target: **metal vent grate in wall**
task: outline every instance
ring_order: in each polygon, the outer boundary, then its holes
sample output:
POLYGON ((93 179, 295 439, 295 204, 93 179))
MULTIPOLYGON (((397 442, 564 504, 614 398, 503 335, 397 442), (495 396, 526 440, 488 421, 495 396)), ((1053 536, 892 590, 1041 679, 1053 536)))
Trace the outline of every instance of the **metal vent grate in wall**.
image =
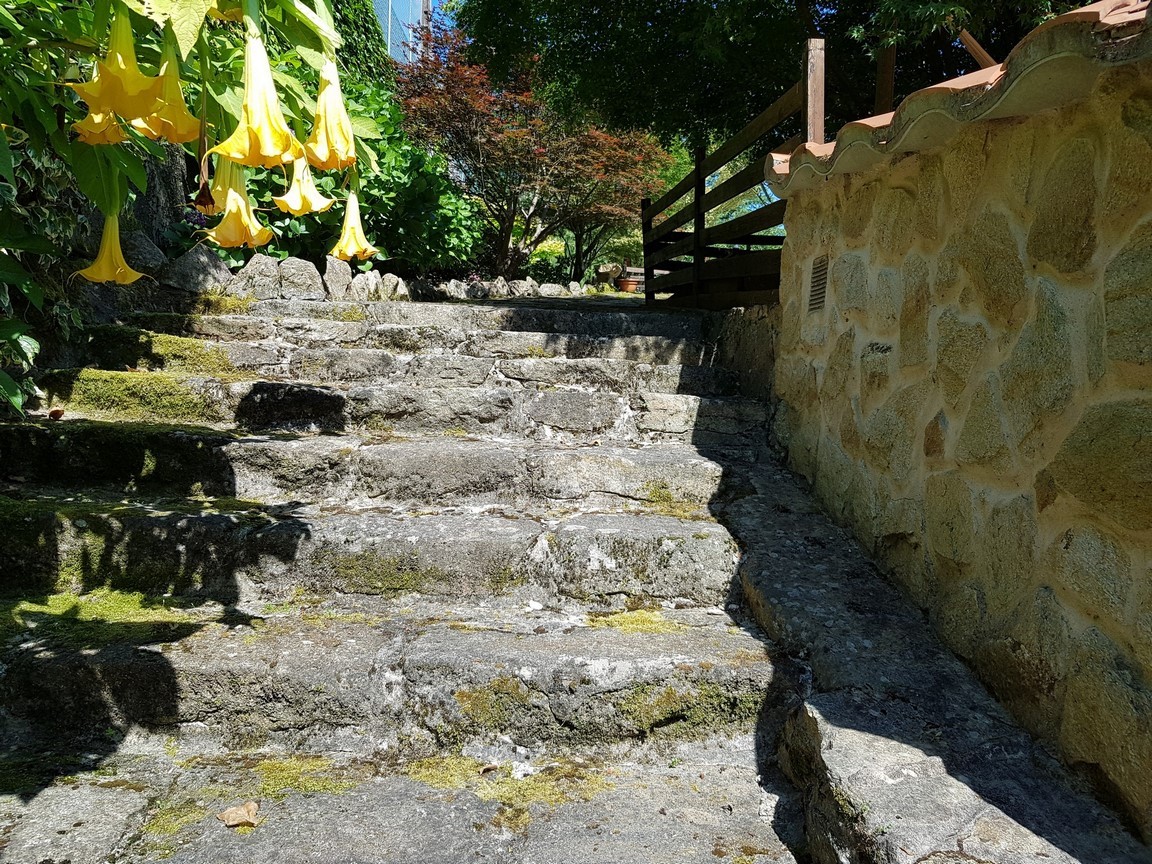
POLYGON ((809 289, 808 311, 809 313, 821 310, 825 307, 829 264, 829 256, 823 255, 813 260, 809 289))

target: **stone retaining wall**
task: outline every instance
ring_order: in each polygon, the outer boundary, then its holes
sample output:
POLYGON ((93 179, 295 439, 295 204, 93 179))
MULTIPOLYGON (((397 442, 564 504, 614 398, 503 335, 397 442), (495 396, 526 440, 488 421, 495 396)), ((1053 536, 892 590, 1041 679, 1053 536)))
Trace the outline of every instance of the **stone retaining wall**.
POLYGON ((832 513, 847 523, 927 611, 948 644, 970 662, 1015 714, 1114 797, 1145 835, 1152 839, 1152 63, 1109 71, 1087 102, 1025 118, 966 124, 944 148, 897 157, 865 173, 835 177, 790 197, 782 281, 780 334, 776 360, 777 436, 832 513), (831 256, 826 308, 809 312, 809 280, 814 258, 831 256))

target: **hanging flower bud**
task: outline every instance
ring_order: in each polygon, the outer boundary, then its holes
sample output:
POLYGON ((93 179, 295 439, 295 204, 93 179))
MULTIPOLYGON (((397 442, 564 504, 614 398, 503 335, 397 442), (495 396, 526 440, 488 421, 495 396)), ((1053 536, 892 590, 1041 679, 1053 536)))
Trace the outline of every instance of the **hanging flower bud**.
POLYGON ((133 270, 127 263, 121 250, 118 213, 105 217, 101 243, 96 259, 88 268, 78 271, 78 275, 94 283, 112 282, 125 285, 130 284, 140 278, 142 274, 133 270))
POLYGON ((325 170, 333 170, 349 167, 356 162, 353 132, 350 119, 343 100, 336 63, 328 59, 320 72, 320 79, 313 130, 304 145, 309 161, 314 167, 325 170))
POLYGON ((207 232, 207 236, 220 247, 230 248, 246 246, 254 248, 268 243, 274 236, 272 230, 261 224, 247 195, 245 169, 237 163, 221 158, 218 162, 214 188, 219 187, 224 194, 223 215, 217 226, 207 232))
POLYGON ((188 111, 181 88, 178 57, 171 38, 166 38, 160 67, 161 97, 155 112, 146 117, 132 120, 133 127, 146 136, 154 140, 163 138, 173 143, 186 143, 194 140, 200 135, 200 122, 188 111))
POLYGON ((92 80, 86 83, 71 85, 93 114, 117 114, 128 120, 135 120, 153 113, 161 96, 161 79, 141 74, 138 68, 130 14, 118 3, 112 23, 108 51, 104 60, 98 61, 92 80))
POLYGON ((120 144, 128 139, 114 114, 99 114, 90 112, 84 119, 73 124, 72 128, 76 131, 81 142, 91 145, 101 145, 120 144))
POLYGON ((310 213, 319 213, 328 210, 334 203, 334 199, 325 197, 317 189, 306 159, 301 158, 294 162, 292 182, 286 194, 272 199, 281 210, 295 216, 300 216, 310 213))
POLYGON ((348 261, 353 258, 366 259, 378 254, 378 250, 367 241, 361 222, 359 208, 358 197, 355 191, 350 191, 347 199, 341 236, 331 251, 332 256, 348 261))
POLYGON ((275 88, 266 50, 261 37, 249 35, 245 51, 244 94, 241 119, 231 136, 210 150, 243 165, 273 168, 291 162, 304 155, 304 150, 287 126, 275 88))

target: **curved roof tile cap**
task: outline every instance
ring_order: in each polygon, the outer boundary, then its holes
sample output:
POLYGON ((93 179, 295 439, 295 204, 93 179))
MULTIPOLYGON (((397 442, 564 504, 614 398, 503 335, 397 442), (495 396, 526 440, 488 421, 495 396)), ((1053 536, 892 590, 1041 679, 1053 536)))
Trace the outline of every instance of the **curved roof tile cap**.
POLYGON ((889 155, 918 151, 945 144, 964 123, 1032 114, 1086 97, 1103 69, 1152 56, 1152 3, 1148 0, 1104 0, 1057 17, 1034 29, 1015 47, 1004 63, 912 92, 893 113, 847 123, 837 134, 835 142, 826 144, 804 143, 791 153, 771 153, 766 163, 766 180, 775 193, 782 197, 817 184, 831 174, 847 174, 867 169, 889 155))

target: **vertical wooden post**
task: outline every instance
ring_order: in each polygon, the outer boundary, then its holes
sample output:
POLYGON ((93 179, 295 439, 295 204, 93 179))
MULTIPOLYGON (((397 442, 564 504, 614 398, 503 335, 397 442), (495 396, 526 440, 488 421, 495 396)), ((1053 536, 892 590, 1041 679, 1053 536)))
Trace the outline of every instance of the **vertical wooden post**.
POLYGON ((818 144, 825 144, 825 48, 823 39, 808 39, 807 44, 805 70, 805 98, 806 140, 818 144))
POLYGON ((896 49, 894 45, 882 48, 877 55, 877 78, 875 102, 875 115, 885 114, 893 110, 895 99, 895 77, 896 49))
POLYGON ((703 164, 708 152, 704 147, 697 147, 694 152, 694 187, 693 210, 694 215, 693 230, 693 305, 698 307, 701 288, 704 257, 703 235, 705 228, 705 212, 703 208, 703 199, 706 193, 706 176, 703 170, 703 164))
POLYGON ((655 302, 654 277, 654 266, 650 261, 649 238, 653 228, 653 219, 646 213, 651 205, 651 201, 648 197, 641 200, 642 220, 642 240, 644 259, 643 263, 645 283, 645 304, 650 305, 655 302))

